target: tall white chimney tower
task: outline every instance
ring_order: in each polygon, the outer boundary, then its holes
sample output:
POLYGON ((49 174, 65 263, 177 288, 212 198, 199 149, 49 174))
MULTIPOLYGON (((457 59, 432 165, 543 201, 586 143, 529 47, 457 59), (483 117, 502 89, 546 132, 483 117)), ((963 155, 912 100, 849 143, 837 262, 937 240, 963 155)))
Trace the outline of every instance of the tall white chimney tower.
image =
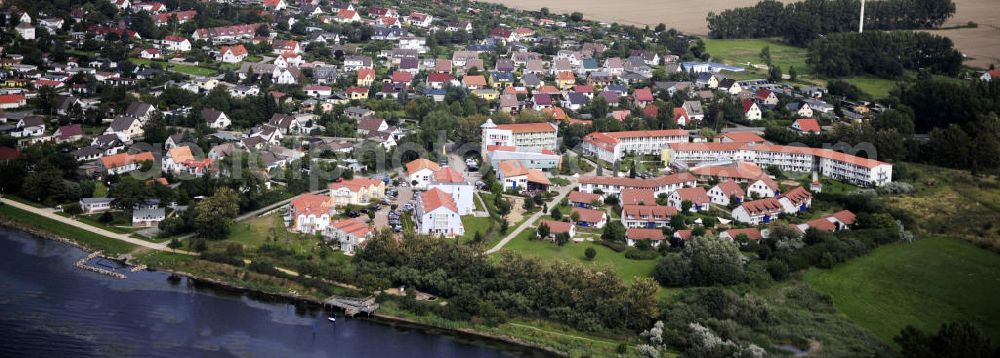
POLYGON ((859 33, 863 33, 863 25, 865 16, 864 12, 865 6, 865 0, 861 0, 861 7, 859 23, 859 33))

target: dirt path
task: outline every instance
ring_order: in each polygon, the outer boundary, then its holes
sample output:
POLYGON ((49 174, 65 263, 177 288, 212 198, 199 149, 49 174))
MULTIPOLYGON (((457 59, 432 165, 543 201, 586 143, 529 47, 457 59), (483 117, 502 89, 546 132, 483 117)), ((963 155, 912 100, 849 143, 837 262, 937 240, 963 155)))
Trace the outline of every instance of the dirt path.
POLYGON ((39 208, 15 201, 4 198, 0 198, 1 203, 42 216, 95 234, 122 241, 138 246, 155 250, 190 255, 196 255, 196 253, 180 250, 171 249, 163 243, 155 243, 139 239, 133 238, 127 235, 115 233, 92 225, 81 222, 56 214, 55 210, 50 208, 39 208))

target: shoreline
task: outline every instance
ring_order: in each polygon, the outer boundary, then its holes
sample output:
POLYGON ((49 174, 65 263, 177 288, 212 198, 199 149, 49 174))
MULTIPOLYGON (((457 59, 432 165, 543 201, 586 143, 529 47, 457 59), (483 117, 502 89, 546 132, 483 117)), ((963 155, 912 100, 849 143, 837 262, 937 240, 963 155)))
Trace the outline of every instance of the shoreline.
MULTIPOLYGON (((429 334, 434 334, 430 331, 438 331, 457 338, 469 338, 483 342, 516 346, 521 350, 549 356, 567 357, 567 354, 546 346, 522 341, 514 337, 494 335, 470 329, 456 329, 432 325, 407 318, 380 313, 376 312, 368 317, 362 316, 351 318, 370 321, 378 324, 391 326, 396 325, 404 325, 408 328, 419 330, 429 334)), ((323 302, 312 297, 270 292, 247 288, 237 284, 212 278, 203 277, 187 272, 164 268, 150 267, 146 270, 164 272, 173 275, 185 277, 193 281, 196 285, 204 285, 214 289, 219 289, 246 294, 260 298, 284 301, 288 303, 298 303, 307 304, 325 310, 323 302)), ((55 241, 69 245, 84 251, 94 251, 96 250, 78 241, 41 229, 0 218, 0 227, 24 232, 38 238, 55 241)), ((121 260, 118 258, 100 255, 108 259, 121 260)))

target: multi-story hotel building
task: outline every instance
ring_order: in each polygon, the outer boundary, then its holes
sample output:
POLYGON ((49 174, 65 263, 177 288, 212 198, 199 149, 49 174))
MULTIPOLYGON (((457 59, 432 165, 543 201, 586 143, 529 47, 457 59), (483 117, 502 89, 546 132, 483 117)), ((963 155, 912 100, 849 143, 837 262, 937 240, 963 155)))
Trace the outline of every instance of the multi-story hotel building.
POLYGON ((861 186, 881 186, 892 181, 892 164, 826 149, 767 144, 743 143, 677 143, 668 145, 670 161, 682 162, 686 164, 722 160, 751 162, 762 167, 777 167, 784 171, 799 172, 814 172, 833 179, 861 186))
POLYGON ((593 132, 583 138, 583 151, 587 154, 595 156, 600 159, 612 163, 628 154, 651 155, 660 155, 663 149, 672 143, 688 143, 690 134, 685 130, 675 129, 671 130, 632 131, 618 132, 593 132))
POLYGON ((558 150, 558 127, 551 123, 517 123, 496 125, 489 119, 482 126, 481 153, 486 153, 489 146, 513 146, 517 151, 530 152, 540 152, 547 150, 554 152, 558 150))

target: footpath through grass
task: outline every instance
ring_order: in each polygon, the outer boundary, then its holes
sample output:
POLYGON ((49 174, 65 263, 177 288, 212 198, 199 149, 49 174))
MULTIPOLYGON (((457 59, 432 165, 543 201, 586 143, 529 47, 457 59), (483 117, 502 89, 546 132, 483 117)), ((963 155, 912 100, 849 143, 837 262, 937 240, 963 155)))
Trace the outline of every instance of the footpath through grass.
POLYGON ((110 255, 115 255, 129 252, 137 247, 126 242, 106 237, 72 226, 26 211, 7 205, 0 204, 0 216, 4 220, 38 230, 49 232, 56 235, 72 239, 94 250, 101 250, 110 255))
POLYGON ((836 308, 858 325, 869 330, 881 339, 892 344, 892 338, 910 324, 926 332, 936 332, 941 324, 953 321, 970 321, 991 337, 994 342, 1000 341, 1000 306, 996 305, 1000 292, 1000 256, 956 239, 934 238, 922 239, 911 244, 894 244, 881 247, 871 253, 830 270, 813 269, 806 273, 805 279, 814 289, 832 296, 836 308))

